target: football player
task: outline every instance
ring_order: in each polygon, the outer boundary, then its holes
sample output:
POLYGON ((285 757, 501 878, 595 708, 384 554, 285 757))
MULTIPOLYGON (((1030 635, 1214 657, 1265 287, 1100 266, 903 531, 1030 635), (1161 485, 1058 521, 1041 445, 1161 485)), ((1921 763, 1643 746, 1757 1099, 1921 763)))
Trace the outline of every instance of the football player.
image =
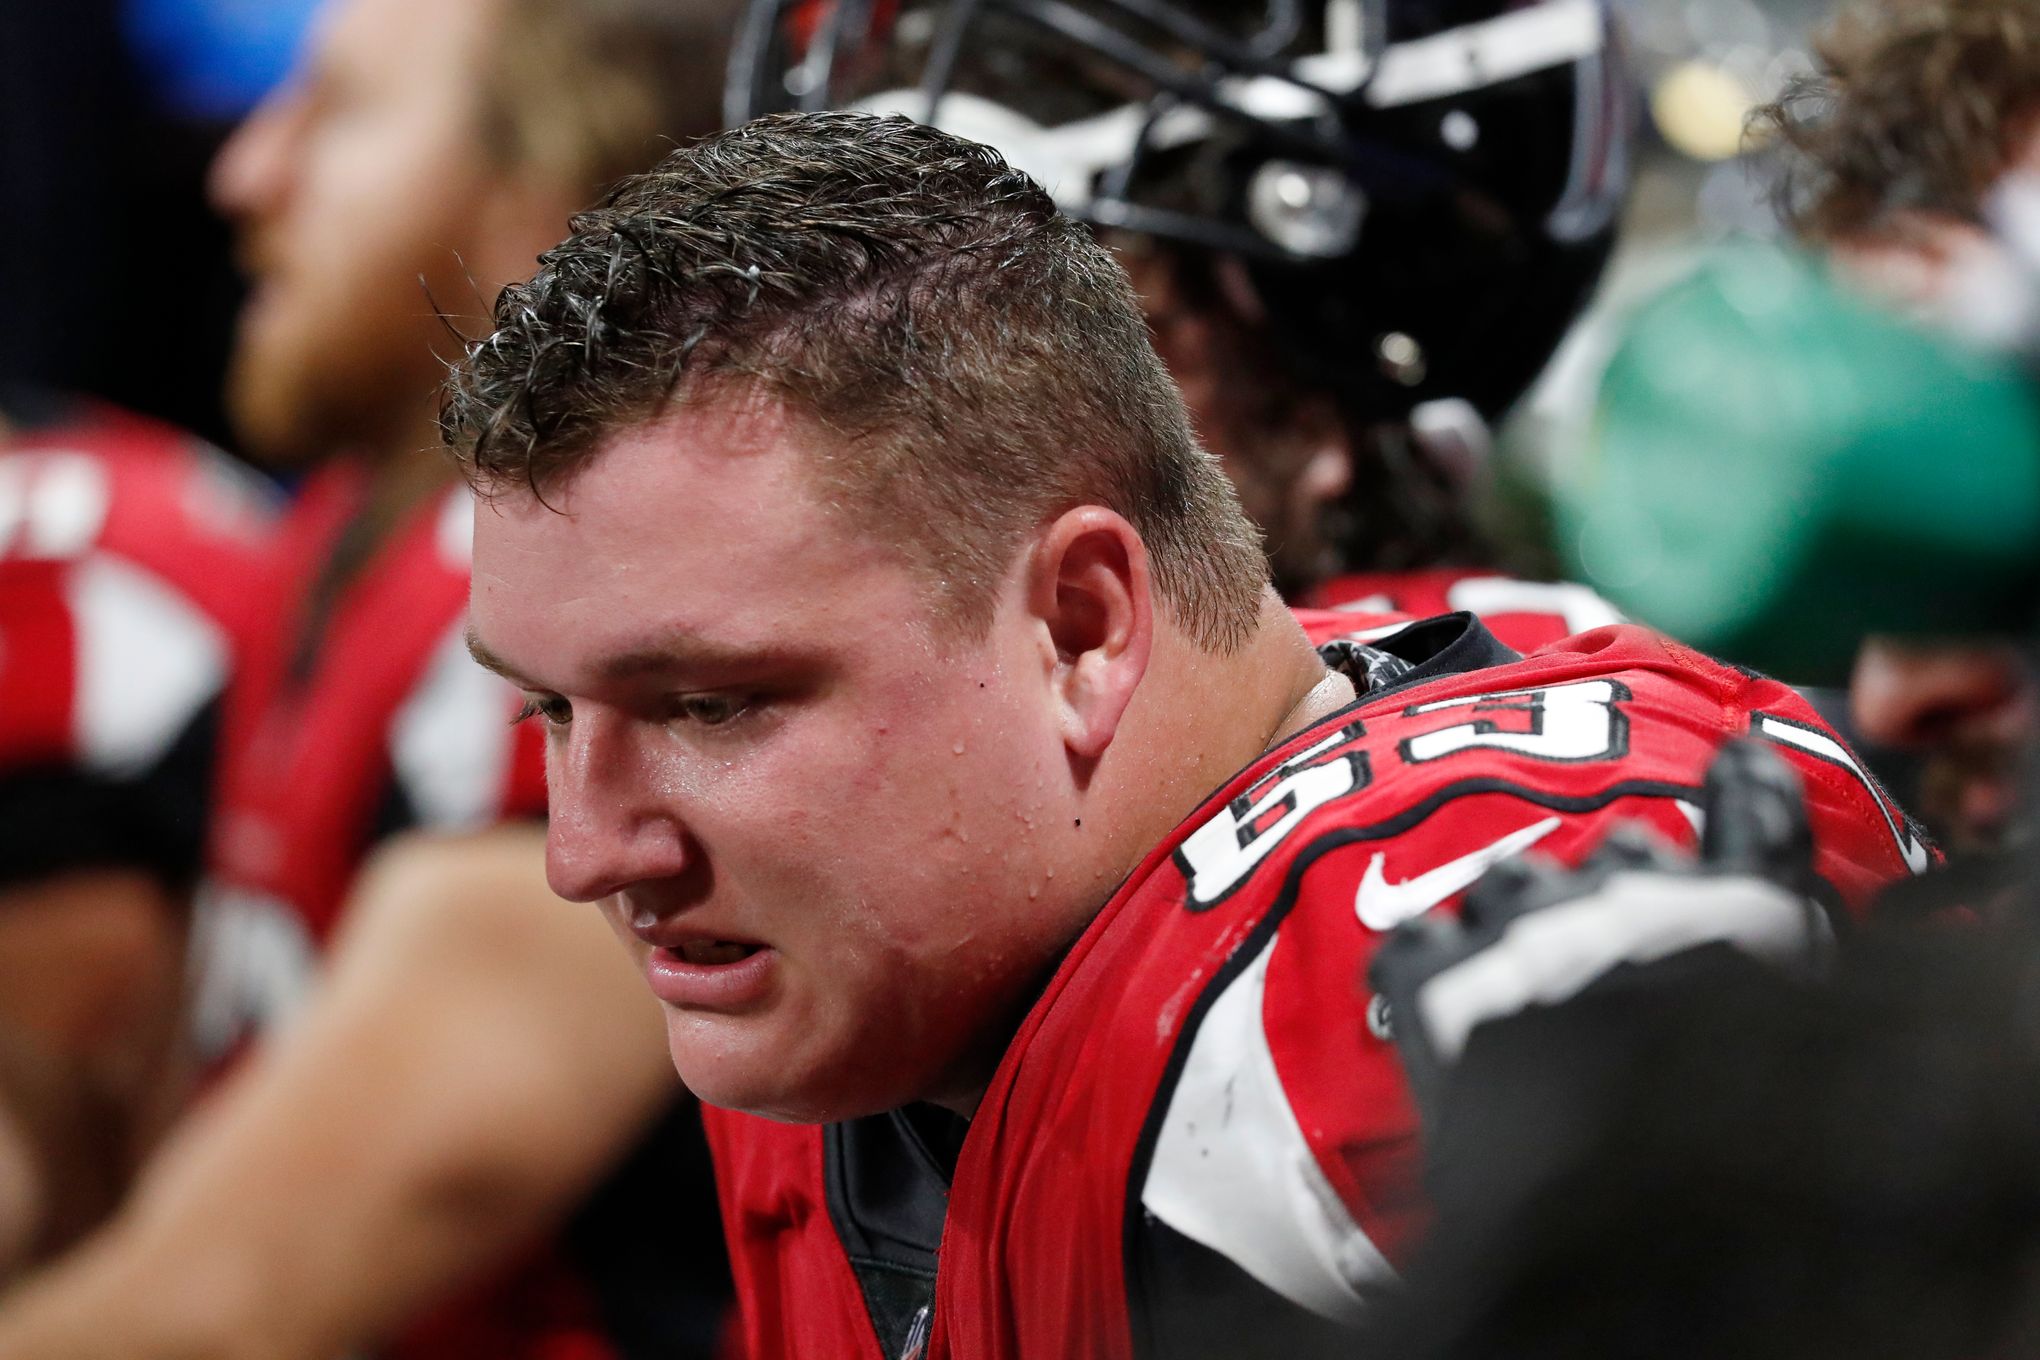
POLYGON ((1566 496, 1586 513, 1565 535, 1583 571, 1648 617, 1705 645, 1798 678, 1849 677, 1856 728, 1872 744, 1922 756, 1914 802, 1951 853, 2003 850, 2018 799, 2020 750, 2035 724, 2026 662, 1984 632, 2028 629, 2031 604, 2033 356, 2040 353, 2040 90, 2029 54, 2040 40, 2040 6, 1976 0, 1851 5, 1819 42, 1822 68, 1765 112, 1781 172, 1781 207, 1802 241, 1820 249, 1819 266, 1756 249, 1722 252, 1637 312, 1601 387, 1597 456, 1580 460, 1566 496))
POLYGON ((1063 210, 1101 229, 1133 276, 1160 353, 1266 540, 1278 587, 1292 602, 1424 615, 1463 609, 1481 614, 1505 641, 1525 649, 1620 617, 1586 588, 1501 577, 1467 507, 1493 422, 1537 376, 1601 273, 1627 183, 1628 90, 1606 7, 1597 0, 1302 0, 1119 1, 755 0, 731 71, 730 120, 783 108, 892 110, 996 147, 1052 191, 1063 210))
POLYGON ((162 963, 176 955, 185 931, 211 788, 219 695, 254 630, 249 583, 263 571, 274 504, 259 480, 215 450, 156 423, 93 404, 15 392, 0 404, 0 823, 0 1088, 15 1095, 12 1127, 22 1132, 9 1208, 0 1208, 0 1271, 58 1248, 105 1209, 154 1131, 169 1073, 179 974, 162 963))
MULTIPOLYGON (((2040 258, 2023 261, 2001 241, 2006 231, 2040 245, 2040 77, 2030 56, 2040 42, 2040 5, 1987 0, 1879 1, 1847 7, 1821 37, 1821 69, 1767 111, 1765 123, 1784 147, 1781 205, 1801 238, 1824 249, 1853 279, 1925 316, 1990 343, 2030 347, 2040 335, 2032 270, 2040 258)), ((2035 730, 2034 688, 2024 661, 2005 646, 1878 635, 1863 645, 1851 685, 1852 714, 1866 740, 1927 754, 1918 810, 1953 849, 1988 850, 2002 845, 2017 803, 2019 751, 2035 730)))
POLYGON ((1689 844, 1700 778, 1722 740, 1752 733, 1805 779, 1820 890, 1846 904, 1926 863, 1928 852, 1796 695, 1637 629, 1615 625, 1521 658, 1465 613, 1319 653, 1272 589, 1253 531, 1156 357, 1127 279, 1094 237, 987 148, 902 119, 828 111, 771 117, 697 144, 618 188, 497 305, 497 329, 457 369, 443 422, 482 498, 474 522, 473 652, 520 687, 548 739, 550 881, 564 897, 599 902, 662 1003, 673 1061, 709 1111, 750 1356, 981 1357, 1295 1354, 1299 1345, 1345 1346, 1419 1228, 1414 1111, 1380 1013, 1358 980, 1384 931, 1456 899, 1489 867, 1529 848, 1574 863, 1623 821, 1689 844))
POLYGON ((0 1354, 320 1356, 371 1346, 390 1356, 705 1355, 719 1323, 705 1146, 691 1111, 664 1116, 678 1096, 649 1006, 629 993, 605 931, 546 892, 536 819, 544 805, 536 744, 509 727, 517 696, 468 660, 460 638, 468 574, 468 493, 431 446, 445 326, 476 317, 609 179, 712 123, 727 24, 714 4, 635 0, 341 0, 324 13, 303 70, 254 114, 220 155, 212 185, 253 278, 230 369, 230 412, 248 449, 307 476, 288 523, 284 561, 259 577, 266 627, 227 704, 221 798, 196 927, 194 1037, 213 1089, 107 1232, 0 1308, 0 1354), (649 1132, 658 1140, 624 1183, 596 1184, 649 1132), (585 1210, 547 1239, 578 1200, 585 1210))

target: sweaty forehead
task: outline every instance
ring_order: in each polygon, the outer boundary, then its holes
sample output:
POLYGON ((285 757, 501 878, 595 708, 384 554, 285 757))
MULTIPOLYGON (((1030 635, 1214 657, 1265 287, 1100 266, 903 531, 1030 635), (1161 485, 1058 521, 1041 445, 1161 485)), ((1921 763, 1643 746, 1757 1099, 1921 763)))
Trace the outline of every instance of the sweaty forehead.
POLYGON ((708 497, 769 496, 773 507, 787 514, 827 506, 816 471, 837 458, 827 427, 752 384, 720 386, 711 393, 691 394, 648 418, 622 426, 597 440, 561 487, 569 504, 586 496, 633 506, 641 489, 671 484, 693 488, 708 529, 716 528, 708 497))
MULTIPOLYGON (((898 520, 852 488, 865 457, 850 437, 755 382, 718 380, 712 389, 691 391, 659 412, 608 431, 563 465, 539 470, 538 501, 565 514, 614 521, 621 527, 666 532, 684 526, 690 533, 723 534, 738 511, 762 513, 767 529, 789 528, 811 538, 841 537, 832 550, 870 549, 907 561, 914 557, 898 530, 898 520), (679 518, 654 527, 641 512, 645 499, 670 492, 679 518)), ((510 472, 491 490, 515 499, 529 498, 528 489, 510 472)))
POLYGON ((520 616, 549 610, 587 626, 613 622, 615 631, 761 636, 777 626, 813 626, 820 614, 856 604, 838 598, 854 580, 862 590, 908 595, 893 578, 905 572, 902 554, 816 490, 814 429, 767 403, 683 405, 604 439, 566 476, 535 495, 521 487, 503 487, 477 504, 474 565, 478 619, 488 645, 502 649, 492 630, 501 603, 514 596, 520 616))

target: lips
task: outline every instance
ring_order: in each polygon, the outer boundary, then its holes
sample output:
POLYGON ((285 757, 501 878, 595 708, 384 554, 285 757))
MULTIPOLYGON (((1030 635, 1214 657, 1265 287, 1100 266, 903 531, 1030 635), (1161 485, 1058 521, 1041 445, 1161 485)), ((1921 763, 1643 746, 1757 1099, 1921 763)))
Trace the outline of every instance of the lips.
POLYGON ((777 969, 777 952, 767 945, 696 937, 672 945, 655 947, 644 962, 645 976, 651 991, 666 1005, 682 1010, 730 1013, 758 1010, 771 1000, 777 969))
POLYGON ((656 950, 668 951, 692 963, 708 966, 731 963, 765 946, 762 942, 714 923, 698 921, 693 913, 685 910, 664 914, 652 909, 636 907, 626 901, 622 904, 630 933, 656 950))
POLYGON ((687 1009, 734 1010, 759 1005, 768 995, 777 953, 769 945, 697 916, 696 908, 661 903, 647 896, 618 895, 615 905, 631 933, 651 948, 644 960, 645 975, 653 993, 669 1005, 687 1009))

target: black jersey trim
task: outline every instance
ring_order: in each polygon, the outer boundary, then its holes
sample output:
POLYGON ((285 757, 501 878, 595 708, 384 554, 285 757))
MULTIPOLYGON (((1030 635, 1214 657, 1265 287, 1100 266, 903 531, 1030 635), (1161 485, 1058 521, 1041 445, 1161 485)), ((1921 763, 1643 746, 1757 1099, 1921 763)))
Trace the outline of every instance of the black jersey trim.
POLYGON ((1161 1347, 1155 1324, 1149 1319, 1148 1274, 1144 1267, 1143 1236, 1148 1227, 1142 1195, 1162 1123, 1202 1021, 1219 996, 1256 959, 1297 903, 1302 876, 1323 856, 1350 844, 1387 839, 1410 829, 1457 798, 1494 793, 1509 794, 1530 805, 1567 813, 1592 813, 1627 798, 1662 798, 1695 801, 1701 795, 1699 786, 1654 780, 1621 781, 1591 795, 1570 796, 1524 786, 1507 779, 1482 777, 1453 782, 1391 817, 1366 826, 1330 828, 1303 844, 1294 855, 1274 902, 1200 991, 1180 1029, 1137 1141, 1128 1179, 1123 1216, 1122 1260, 1127 1282, 1128 1315, 1135 1356, 1145 1360, 1174 1360, 1161 1347))
MULTIPOLYGON (((1931 834, 1891 793, 1872 767, 1841 733, 1830 728, 1770 711, 1757 711, 1750 714, 1748 735, 1773 745, 1784 745, 1818 762, 1843 771, 1866 786, 1882 812, 1902 860, 1906 854, 1899 833, 1900 828, 1928 854, 1931 869, 1931 856, 1939 850, 1931 834), (1837 743, 1853 763, 1843 762, 1801 745, 1778 742, 1764 734, 1761 725, 1770 721, 1837 743)), ((1913 877, 1925 871, 1913 871, 1913 877)))
POLYGON ((1370 704, 1391 694, 1402 694, 1436 680, 1521 662, 1523 655, 1499 641, 1475 615, 1464 611, 1419 620, 1394 633, 1366 644, 1411 663, 1411 671, 1393 683, 1359 696, 1358 704, 1370 704))
POLYGON ((0 839, 0 887, 11 887, 67 872, 98 869, 136 869, 147 873, 180 899, 196 881, 212 797, 220 702, 217 696, 202 704, 149 770, 126 778, 90 772, 77 760, 0 770, 0 824, 8 829, 0 839))
POLYGON ((831 1223, 851 1265, 882 1353, 891 1358, 905 1354, 917 1324, 926 1326, 924 1314, 932 1312, 940 1242, 945 1223, 951 1168, 944 1164, 949 1136, 939 1151, 906 1110, 897 1110, 829 1125, 823 1130, 825 1198, 831 1223))
MULTIPOLYGON (((1303 741, 1308 734, 1324 734, 1333 724, 1351 721, 1357 714, 1398 695, 1408 701, 1409 693, 1431 683, 1517 662, 1525 658, 1499 641, 1472 614, 1460 613, 1423 620, 1368 645, 1414 662, 1412 670, 1394 683, 1364 693, 1281 742, 1282 749, 1303 741), (1422 646, 1433 634, 1457 631, 1435 651, 1425 656, 1422 646)), ((1199 807, 1199 813, 1214 803, 1217 793, 1270 754, 1266 751, 1230 774, 1199 807)))

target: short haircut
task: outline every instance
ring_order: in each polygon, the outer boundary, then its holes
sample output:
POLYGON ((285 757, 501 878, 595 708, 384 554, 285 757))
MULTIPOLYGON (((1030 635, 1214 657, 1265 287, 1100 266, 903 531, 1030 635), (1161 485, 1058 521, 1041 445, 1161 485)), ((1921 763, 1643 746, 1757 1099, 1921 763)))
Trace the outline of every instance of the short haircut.
POLYGON ((1797 83, 1753 120, 1753 132, 1777 136, 1784 154, 1778 206, 1789 224, 1809 241, 1827 242, 1883 233, 1897 226, 1895 215, 1918 210, 1976 222, 1986 193, 2006 167, 2018 140, 2040 120, 2040 4, 2033 0, 1859 0, 1836 19, 1818 43, 1820 73, 1797 83))
POLYGON ((762 391, 824 431, 826 448, 814 461, 824 503, 841 505, 869 535, 897 545, 935 582, 942 612, 970 632, 988 626, 995 588, 1027 533, 1071 507, 1097 503, 1124 515, 1144 539, 1161 604, 1207 650, 1232 650, 1252 631, 1267 574, 1258 539, 1215 459, 1194 440, 1180 395, 1157 359, 1125 272, 1084 227, 1059 214, 1046 192, 987 148, 898 118, 829 111, 768 117, 675 152, 652 172, 623 181, 541 260, 537 276, 501 294, 492 335, 474 345, 450 378, 441 427, 470 481, 484 493, 523 488, 541 497, 567 482, 617 429, 654 419, 669 405, 762 391))
POLYGON ((646 169, 675 144, 720 128, 723 71, 741 0, 501 0, 481 66, 478 111, 483 141, 500 164, 538 167, 564 185, 581 188, 588 203, 623 175, 646 169))

